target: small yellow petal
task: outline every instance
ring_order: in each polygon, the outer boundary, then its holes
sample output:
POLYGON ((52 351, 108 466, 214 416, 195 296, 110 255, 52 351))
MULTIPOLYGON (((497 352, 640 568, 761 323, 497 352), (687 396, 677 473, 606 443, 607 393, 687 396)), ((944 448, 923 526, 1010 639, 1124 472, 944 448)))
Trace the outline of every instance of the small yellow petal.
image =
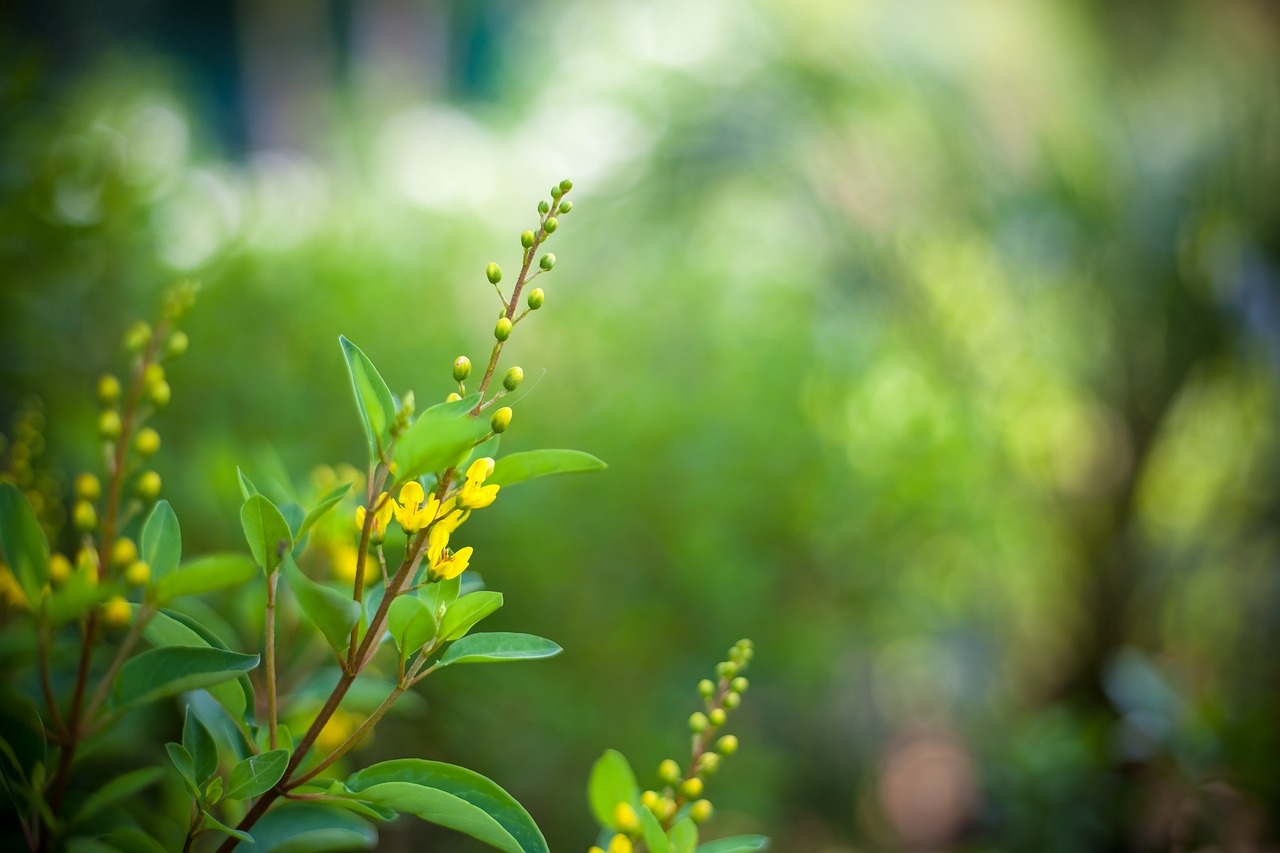
POLYGON ((489 457, 482 457, 473 461, 466 472, 466 477, 468 481, 474 481, 478 484, 483 483, 486 478, 492 474, 495 466, 495 461, 489 457))
POLYGON ((399 499, 401 504, 407 509, 416 510, 423 500, 424 496, 424 492, 420 483, 415 480, 411 480, 403 485, 400 492, 399 499))

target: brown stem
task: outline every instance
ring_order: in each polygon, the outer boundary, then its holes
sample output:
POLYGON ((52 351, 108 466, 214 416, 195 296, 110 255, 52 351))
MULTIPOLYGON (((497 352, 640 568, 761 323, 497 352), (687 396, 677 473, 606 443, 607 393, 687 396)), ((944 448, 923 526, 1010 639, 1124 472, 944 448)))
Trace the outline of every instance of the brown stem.
POLYGON ((143 631, 155 612, 146 608, 140 609, 137 617, 121 644, 108 669, 101 678, 99 685, 84 711, 84 720, 91 722, 96 711, 106 699, 109 694, 111 685, 143 631))
POLYGON ((40 676, 42 692, 55 730, 64 741, 68 738, 68 733, 57 704, 52 687, 49 660, 49 644, 50 638, 43 628, 38 635, 38 665, 40 676))
POLYGON ((390 709, 394 703, 404 691, 404 687, 398 686, 391 691, 387 698, 341 745, 306 773, 287 784, 287 788, 292 789, 304 784, 321 773, 344 755, 358 743, 390 709))

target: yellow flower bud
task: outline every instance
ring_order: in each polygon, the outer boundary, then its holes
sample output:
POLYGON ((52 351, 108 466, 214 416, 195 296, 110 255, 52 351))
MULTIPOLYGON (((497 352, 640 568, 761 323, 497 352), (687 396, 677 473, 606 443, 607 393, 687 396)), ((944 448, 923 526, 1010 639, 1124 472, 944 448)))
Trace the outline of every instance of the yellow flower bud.
POLYGON ((620 802, 615 805, 614 812, 614 819, 616 827, 623 832, 628 833, 632 833, 637 832, 640 828, 640 823, 639 818, 635 810, 629 803, 624 802, 620 802))
POLYGON ((119 437, 122 425, 120 416, 115 410, 108 410, 101 413, 98 420, 98 431, 100 436, 105 440, 113 441, 119 437))
POLYGON ((126 333, 124 342, 126 350, 130 352, 140 352, 146 347, 151 335, 151 330, 149 325, 143 321, 138 321, 131 326, 126 333))
POLYGON ((735 692, 730 692, 725 695, 723 702, 724 706, 727 710, 734 710, 741 704, 741 695, 735 692))
POLYGON ((48 567, 49 575, 52 582, 58 584, 69 578, 73 569, 72 565, 68 558, 61 554, 56 552, 50 555, 48 567))
POLYGON ((697 777, 693 777, 684 781, 680 787, 680 794, 687 799, 695 799, 702 795, 704 786, 702 780, 697 777))
POLYGON ((465 356, 459 356, 453 364, 453 377, 455 381, 462 382, 470 376, 472 369, 471 361, 465 356))
POLYGON ((677 809, 675 801, 669 797, 664 797, 660 803, 660 809, 661 813, 657 815, 660 821, 665 822, 670 820, 674 815, 677 809))
POLYGON ((509 407, 502 407, 494 412, 491 418, 491 430, 496 434, 500 434, 506 431, 510 424, 512 417, 512 409, 509 407))
POLYGON ((171 399, 171 389, 167 382, 162 380, 148 386, 148 394, 152 403, 157 409, 165 407, 171 399))
POLYGON ((714 727, 719 727, 725 723, 727 716, 723 708, 713 708, 708 715, 710 723, 714 727))
POLYGON ((512 366, 506 373, 503 380, 503 384, 507 391, 514 391, 520 385, 523 380, 523 370, 518 366, 512 366))
POLYGON ((552 253, 546 253, 540 259, 539 264, 542 270, 549 271, 553 268, 556 262, 556 256, 552 253))
POLYGON ((125 579, 128 584, 132 586, 141 586, 147 584, 151 576, 151 570, 149 564, 140 560, 136 560, 131 563, 125 571, 125 579))
POLYGON ((716 746, 716 750, 722 755, 728 756, 732 755, 737 751, 739 744, 738 738, 733 735, 726 735, 718 739, 716 746))
POLYGON ((502 276, 502 272, 499 266, 495 263, 488 263, 486 270, 486 275, 490 283, 497 285, 501 280, 502 276))
POLYGON ((526 249, 530 248, 535 244, 536 237, 533 231, 529 230, 525 230, 521 235, 520 239, 522 247, 526 249))
POLYGON ((609 845, 608 853, 633 853, 633 846, 631 841, 627 836, 619 834, 614 836, 609 845))
POLYGON ((123 628, 131 623, 132 615, 132 610, 128 601, 120 596, 113 596, 103 606, 102 614, 106 626, 114 628, 123 628))
POLYGON ((713 774, 719 769, 720 757, 717 753, 705 753, 699 758, 698 771, 700 775, 709 775, 713 774))
POLYGON ((138 453, 143 456, 150 456, 156 453, 160 447, 161 443, 160 437, 157 431, 152 428, 148 427, 139 431, 135 440, 135 447, 138 453))
POLYGON ((528 297, 527 303, 530 310, 537 310, 543 305, 545 298, 545 294, 542 288, 533 288, 528 297))
POLYGON ((661 797, 656 791, 650 790, 646 790, 641 795, 641 802, 644 807, 648 809, 656 815, 660 807, 661 797))
POLYGON ((689 817, 696 823, 704 823, 712 817, 713 813, 713 808, 711 803, 705 799, 700 799, 691 806, 689 813, 689 817))
POLYGON ((144 471, 138 478, 135 484, 135 493, 144 503, 150 503, 157 498, 161 490, 162 482, 159 474, 154 471, 144 471))
POLYGON ((512 321, 503 315, 496 323, 494 333, 496 340, 504 342, 509 338, 512 330, 512 321))
POLYGON ((92 504, 84 500, 80 500, 75 505, 73 511, 73 521, 77 530, 81 532, 88 532, 93 530, 97 524, 97 519, 96 512, 92 504))
POLYGON ((93 502, 97 501, 101 494, 101 486, 97 477, 91 473, 85 472, 77 476, 75 483, 75 493, 79 498, 93 502))
POLYGON ((660 780, 666 784, 675 784, 681 779, 682 775, 681 769, 677 762, 671 759, 665 759, 660 764, 658 768, 658 775, 660 780))
POLYGON ((690 716, 688 723, 690 728, 693 733, 698 734, 703 732, 709 727, 709 721, 707 716, 701 712, 696 712, 690 716))
POLYGON ((138 555, 138 550, 133 540, 126 537, 120 537, 113 545, 111 562, 114 567, 123 567, 128 565, 137 559, 138 555))
POLYGON ((456 392, 452 392, 446 396, 446 402, 455 402, 462 399, 460 395, 456 392))
POLYGON ((121 392, 121 385, 118 379, 114 375, 106 374, 99 379, 97 389, 98 397, 101 403, 105 405, 110 405, 115 403, 119 399, 121 392))
POLYGON ((150 386, 165 380, 165 372, 162 365, 153 362, 147 365, 143 373, 142 382, 144 386, 150 386))
POLYGON ((588 853, 606 853, 602 848, 593 845, 593 846, 589 848, 588 853))
POLYGON ((543 227, 547 234, 553 233, 558 228, 558 223, 555 217, 548 217, 545 221, 543 227))
POLYGON ((169 355, 173 357, 177 357, 183 355, 187 350, 189 346, 189 339, 186 333, 176 329, 170 336, 166 344, 166 348, 169 355))

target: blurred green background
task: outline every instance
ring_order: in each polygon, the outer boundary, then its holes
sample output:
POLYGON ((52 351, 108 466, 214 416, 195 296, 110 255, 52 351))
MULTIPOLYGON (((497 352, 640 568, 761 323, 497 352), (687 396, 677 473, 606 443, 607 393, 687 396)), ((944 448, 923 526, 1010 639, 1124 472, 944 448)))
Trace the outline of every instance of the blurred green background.
MULTIPOLYGON (((756 640, 751 692, 730 725, 744 745, 710 786, 719 833, 765 831, 780 851, 947 850, 1262 850, 1280 845, 1280 506, 1277 418, 1280 318, 1280 16, 1274 3, 752 0, 544 2, 365 0, 89 4, 50 0, 0 7, 0 412, 5 428, 30 394, 43 399, 50 471, 62 486, 95 461, 93 382, 121 366, 120 333, 178 278, 198 276, 204 288, 188 325, 192 351, 168 371, 174 402, 155 420, 165 442, 156 463, 192 554, 241 546, 235 467, 307 483, 316 464, 360 463, 362 441, 336 336, 359 342, 396 390, 443 398, 455 356, 486 357, 495 305, 482 271, 492 259, 514 276, 520 231, 536 224, 535 203, 555 180, 573 178, 575 208, 554 238, 546 307, 518 329, 505 364, 523 365, 528 389, 503 448, 580 447, 610 462, 608 472, 514 489, 467 526, 475 568, 508 599, 492 627, 548 635, 567 649, 548 664, 454 672, 426 682, 423 703, 385 723, 358 762, 406 753, 465 764, 499 781, 532 811, 555 849, 584 849, 594 837, 583 791, 590 762, 607 746, 628 753, 650 785, 659 759, 683 755, 695 684, 741 635, 756 640)), ((385 850, 418 843, 407 825, 387 832, 385 850)), ((431 850, 482 849, 442 833, 431 850)))

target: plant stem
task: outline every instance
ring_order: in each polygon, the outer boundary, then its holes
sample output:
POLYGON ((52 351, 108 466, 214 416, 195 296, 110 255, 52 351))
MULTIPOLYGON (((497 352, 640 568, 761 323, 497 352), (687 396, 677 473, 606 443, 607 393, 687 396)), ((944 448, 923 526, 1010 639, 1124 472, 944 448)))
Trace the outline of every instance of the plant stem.
POLYGON ((103 675, 93 696, 87 706, 84 715, 85 720, 91 722, 94 714, 108 696, 112 683, 155 611, 145 607, 139 610, 137 616, 121 644, 107 671, 103 675))
POLYGON ((406 688, 401 686, 397 685, 379 707, 336 749, 306 773, 289 783, 286 787, 290 789, 300 786, 321 773, 355 746, 389 710, 406 688))
POLYGON ((265 626, 265 642, 264 653, 267 684, 268 718, 269 732, 269 749, 277 749, 277 697, 275 641, 276 591, 280 571, 276 568, 267 580, 267 589, 266 608, 264 620, 265 626))

